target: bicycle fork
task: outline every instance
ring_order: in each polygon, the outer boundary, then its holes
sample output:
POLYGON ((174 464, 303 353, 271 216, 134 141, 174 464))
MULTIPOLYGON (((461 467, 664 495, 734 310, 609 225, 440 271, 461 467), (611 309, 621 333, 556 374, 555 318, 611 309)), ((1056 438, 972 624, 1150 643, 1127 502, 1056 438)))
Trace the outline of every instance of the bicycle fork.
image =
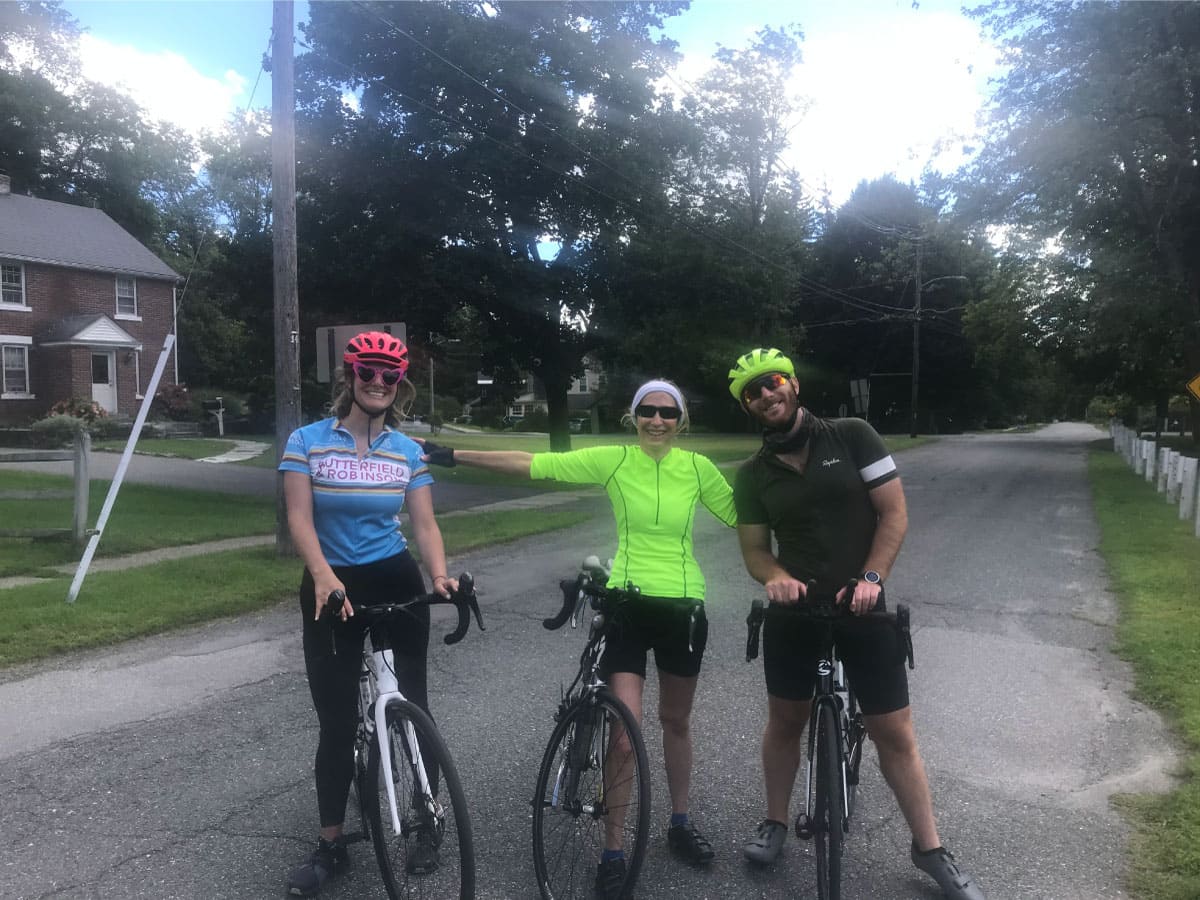
MULTIPOLYGON (((386 709, 393 700, 407 700, 399 690, 395 675, 392 651, 388 650, 373 652, 367 659, 375 676, 378 692, 374 707, 374 737, 378 742, 391 819, 395 835, 401 835, 406 832, 401 822, 395 788, 393 762, 386 720, 386 709)), ((418 740, 411 721, 405 720, 403 726, 403 739, 420 788, 420 795, 430 815, 436 817, 438 810, 431 806, 433 793, 423 761, 418 740)))
POLYGON ((560 765, 551 799, 551 808, 565 808, 569 811, 582 811, 594 813, 603 806, 603 791, 594 804, 584 805, 578 801, 578 785, 582 773, 598 764, 595 743, 598 733, 603 740, 604 709, 597 704, 577 719, 573 727, 566 757, 560 765))
MULTIPOLYGON (((817 668, 818 676, 813 707, 811 712, 808 733, 808 762, 805 781, 805 812, 796 818, 795 829, 798 838, 805 840, 811 839, 817 830, 826 826, 814 818, 813 802, 814 798, 813 785, 819 775, 819 749, 817 745, 817 727, 822 707, 827 704, 833 707, 835 723, 839 726, 835 744, 838 759, 839 783, 836 787, 842 793, 842 822, 828 824, 829 828, 838 827, 848 831, 848 822, 845 811, 850 809, 849 763, 846 741, 849 736, 841 727, 845 714, 838 701, 834 700, 835 664, 828 660, 819 660, 817 668)), ((838 684, 842 682, 841 664, 836 662, 838 684)))

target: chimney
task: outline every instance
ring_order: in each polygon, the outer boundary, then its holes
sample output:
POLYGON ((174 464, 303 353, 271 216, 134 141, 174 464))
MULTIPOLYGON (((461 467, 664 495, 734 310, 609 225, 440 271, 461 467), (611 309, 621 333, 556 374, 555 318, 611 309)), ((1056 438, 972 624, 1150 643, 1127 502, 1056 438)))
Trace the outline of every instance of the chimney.
POLYGON ((7 195, 11 193, 11 178, 6 174, 0 174, 0 195, 7 195))

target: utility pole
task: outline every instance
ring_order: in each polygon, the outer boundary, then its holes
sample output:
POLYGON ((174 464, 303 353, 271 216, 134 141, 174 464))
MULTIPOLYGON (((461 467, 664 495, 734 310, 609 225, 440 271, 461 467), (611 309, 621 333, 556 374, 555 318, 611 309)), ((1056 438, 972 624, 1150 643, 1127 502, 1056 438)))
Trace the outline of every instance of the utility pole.
POLYGON ((914 286, 915 294, 912 329, 912 366, 910 412, 910 437, 917 438, 918 428, 918 399, 920 348, 921 288, 922 288, 921 263, 922 245, 920 236, 916 242, 914 286))
MULTIPOLYGON (((272 214, 274 281, 275 397, 276 403, 275 432, 279 457, 289 436, 300 425, 299 322, 297 287, 296 192, 294 131, 294 78, 293 51, 294 13, 292 0, 275 0, 273 7, 272 74, 272 214)), ((277 515, 276 548, 278 557, 290 557, 296 555, 288 529, 282 473, 277 473, 277 515)))

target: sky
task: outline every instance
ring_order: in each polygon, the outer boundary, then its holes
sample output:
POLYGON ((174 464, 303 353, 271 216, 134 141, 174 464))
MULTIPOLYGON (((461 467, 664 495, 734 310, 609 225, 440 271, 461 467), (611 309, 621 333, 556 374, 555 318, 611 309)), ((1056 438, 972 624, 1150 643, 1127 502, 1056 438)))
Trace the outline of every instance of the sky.
MULTIPOLYGON (((804 60, 792 89, 807 98, 808 109, 798 123, 785 161, 799 172, 812 193, 827 191, 833 204, 841 204, 859 181, 893 173, 903 181, 916 180, 927 165, 949 172, 963 162, 991 76, 997 74, 996 51, 979 37, 977 25, 960 14, 958 0, 717 0, 694 0, 689 10, 667 20, 665 34, 678 42, 684 59, 670 88, 687 90, 704 71, 718 45, 743 48, 759 28, 797 23, 806 34, 802 46, 804 60)), ((119 83, 153 115, 193 132, 220 125, 233 112, 249 105, 270 106, 270 76, 259 75, 272 24, 272 2, 260 0, 70 0, 63 5, 87 31, 80 47, 87 77, 106 83, 119 83)), ((307 2, 296 2, 295 21, 307 19, 307 2)))

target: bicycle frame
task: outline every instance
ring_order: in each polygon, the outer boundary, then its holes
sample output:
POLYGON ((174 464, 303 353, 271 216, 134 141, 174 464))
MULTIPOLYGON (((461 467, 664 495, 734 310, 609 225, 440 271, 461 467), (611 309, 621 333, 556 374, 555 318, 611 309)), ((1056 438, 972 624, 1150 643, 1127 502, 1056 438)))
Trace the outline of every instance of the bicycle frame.
MULTIPOLYGON (((391 649, 363 651, 363 666, 368 675, 369 692, 367 697, 360 697, 360 706, 365 699, 370 701, 361 711, 364 722, 372 721, 373 727, 368 730, 371 738, 379 743, 380 756, 386 776, 386 790, 393 829, 396 835, 403 833, 395 791, 391 754, 386 744, 386 709, 393 700, 403 702, 407 700, 399 689, 394 670, 394 659, 391 649)), ((432 798, 432 790, 412 724, 405 721, 404 737, 406 754, 414 767, 423 798, 432 798)), ((430 814, 437 815, 437 808, 428 808, 430 814)))

